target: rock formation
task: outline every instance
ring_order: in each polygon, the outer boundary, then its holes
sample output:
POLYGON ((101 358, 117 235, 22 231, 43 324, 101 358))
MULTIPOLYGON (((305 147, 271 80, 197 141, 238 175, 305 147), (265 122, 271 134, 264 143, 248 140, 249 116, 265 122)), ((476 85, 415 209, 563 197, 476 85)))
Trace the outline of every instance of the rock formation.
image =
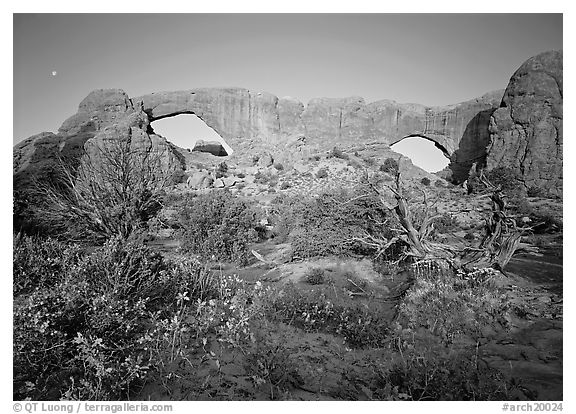
POLYGON ((197 171, 190 176, 187 180, 187 185, 190 189, 197 190, 208 188, 212 186, 214 179, 208 172, 204 171, 197 171))
POLYGON ((526 188, 536 187, 558 196, 562 196, 563 134, 563 52, 551 51, 536 56, 528 60, 514 73, 505 91, 500 108, 491 114, 489 131, 490 141, 487 149, 486 168, 491 169, 500 166, 513 168, 520 176, 526 188))
POLYGON ((195 152, 204 152, 209 153, 216 156, 227 156, 228 154, 222 143, 215 141, 211 141, 197 140, 192 151, 195 152))
POLYGON ((491 168, 500 165, 512 166, 520 173, 527 187, 549 185, 561 188, 562 174, 562 52, 549 52, 530 59, 514 74, 502 99, 502 91, 495 91, 473 100, 444 107, 427 107, 416 104, 401 104, 388 100, 366 103, 362 97, 312 99, 306 106, 291 97, 280 98, 268 93, 258 93, 240 88, 203 88, 171 92, 157 92, 131 99, 120 89, 99 90, 92 92, 80 103, 78 112, 63 123, 57 134, 42 132, 14 146, 14 177, 48 168, 55 156, 78 158, 87 149, 86 142, 100 143, 120 137, 133 140, 142 151, 165 154, 165 168, 175 171, 185 169, 185 160, 175 147, 160 136, 154 135, 150 123, 156 120, 192 112, 219 134, 234 151, 233 157, 245 157, 270 152, 270 159, 284 160, 284 156, 296 153, 305 158, 311 146, 328 150, 337 145, 365 144, 371 142, 391 145, 409 136, 421 136, 434 142, 451 160, 450 168, 456 181, 464 181, 473 163, 491 168))
POLYGON ((383 100, 367 104, 362 97, 312 99, 307 106, 292 98, 279 98, 267 93, 256 93, 240 88, 203 88, 184 91, 154 93, 134 98, 133 102, 142 102, 143 109, 148 114, 150 122, 167 117, 188 113, 195 114, 218 133, 235 150, 247 150, 252 144, 274 146, 279 143, 291 142, 304 136, 309 144, 324 144, 328 142, 348 144, 371 141, 382 141, 391 145, 409 136, 422 136, 433 141, 449 156, 456 150, 468 123, 479 111, 496 108, 500 102, 503 91, 497 91, 476 99, 459 104, 445 107, 427 107, 415 104, 400 104, 393 101, 383 100))
POLYGON ((182 158, 172 145, 163 138, 149 132, 149 119, 140 106, 135 106, 124 91, 118 89, 94 90, 81 102, 77 113, 64 121, 57 134, 43 133, 30 137, 15 146, 13 152, 13 170, 16 182, 26 182, 32 175, 45 176, 58 166, 58 159, 75 162, 86 156, 93 158, 101 156, 103 151, 118 139, 129 140, 131 150, 159 160, 159 168, 166 172, 173 173, 183 170, 182 158))

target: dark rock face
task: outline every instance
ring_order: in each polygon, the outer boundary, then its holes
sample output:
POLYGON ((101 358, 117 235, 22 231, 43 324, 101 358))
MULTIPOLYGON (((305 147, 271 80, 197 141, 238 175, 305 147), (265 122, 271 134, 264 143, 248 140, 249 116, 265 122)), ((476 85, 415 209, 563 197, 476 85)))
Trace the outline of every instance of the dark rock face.
POLYGON ((536 187, 547 190, 550 194, 561 196, 563 183, 562 167, 563 149, 563 52, 552 51, 535 56, 524 63, 513 75, 504 94, 500 108, 492 113, 489 126, 490 142, 487 151, 486 168, 490 169, 500 166, 513 168, 521 177, 526 188, 536 187))

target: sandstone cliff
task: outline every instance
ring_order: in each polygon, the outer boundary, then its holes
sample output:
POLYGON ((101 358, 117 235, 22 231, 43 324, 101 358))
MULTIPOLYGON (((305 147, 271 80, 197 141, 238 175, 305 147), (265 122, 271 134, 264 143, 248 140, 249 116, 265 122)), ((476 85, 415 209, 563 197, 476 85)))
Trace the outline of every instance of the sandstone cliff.
POLYGON ((456 150, 468 124, 479 111, 496 108, 500 102, 503 91, 497 91, 460 104, 443 107, 427 107, 416 104, 400 104, 393 101, 384 100, 366 104, 362 97, 334 98, 319 98, 311 100, 306 106, 292 98, 279 98, 267 93, 256 93, 240 88, 201 88, 192 90, 154 93, 134 98, 135 103, 141 102, 151 121, 187 113, 196 115, 217 132, 236 151, 260 145, 274 145, 291 141, 304 134, 309 144, 317 143, 329 147, 335 143, 350 144, 361 142, 379 141, 391 145, 408 136, 421 135, 435 142, 449 157, 456 150))

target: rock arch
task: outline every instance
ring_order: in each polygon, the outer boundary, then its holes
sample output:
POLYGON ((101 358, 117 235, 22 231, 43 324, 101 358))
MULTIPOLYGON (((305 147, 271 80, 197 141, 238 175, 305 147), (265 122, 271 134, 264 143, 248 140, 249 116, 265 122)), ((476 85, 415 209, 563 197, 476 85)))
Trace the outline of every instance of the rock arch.
POLYGON ((219 156, 224 156, 231 155, 234 151, 222 137, 212 128, 205 123, 202 119, 192 112, 180 112, 171 115, 157 118, 150 122, 149 133, 153 133, 164 137, 174 144, 189 151, 207 152, 219 156))
POLYGON ((448 141, 447 137, 430 137, 424 134, 418 133, 413 133, 402 137, 398 139, 394 139, 388 144, 392 146, 399 143, 407 138, 420 138, 425 139, 431 142, 443 153, 446 158, 450 159, 454 151, 447 149, 451 147, 450 142, 446 142, 448 141), (448 148, 445 147, 448 146, 448 148))

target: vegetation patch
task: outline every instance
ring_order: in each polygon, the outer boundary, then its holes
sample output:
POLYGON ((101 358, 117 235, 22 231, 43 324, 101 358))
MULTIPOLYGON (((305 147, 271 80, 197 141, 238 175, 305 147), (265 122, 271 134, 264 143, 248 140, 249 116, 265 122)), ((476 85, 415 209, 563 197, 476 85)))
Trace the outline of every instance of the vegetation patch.
POLYGON ((216 260, 231 261, 241 264, 247 263, 250 254, 249 249, 250 244, 257 240, 258 215, 254 206, 225 190, 213 192, 188 199, 186 205, 180 209, 180 223, 182 231, 181 246, 184 251, 196 253, 206 260, 216 260))

